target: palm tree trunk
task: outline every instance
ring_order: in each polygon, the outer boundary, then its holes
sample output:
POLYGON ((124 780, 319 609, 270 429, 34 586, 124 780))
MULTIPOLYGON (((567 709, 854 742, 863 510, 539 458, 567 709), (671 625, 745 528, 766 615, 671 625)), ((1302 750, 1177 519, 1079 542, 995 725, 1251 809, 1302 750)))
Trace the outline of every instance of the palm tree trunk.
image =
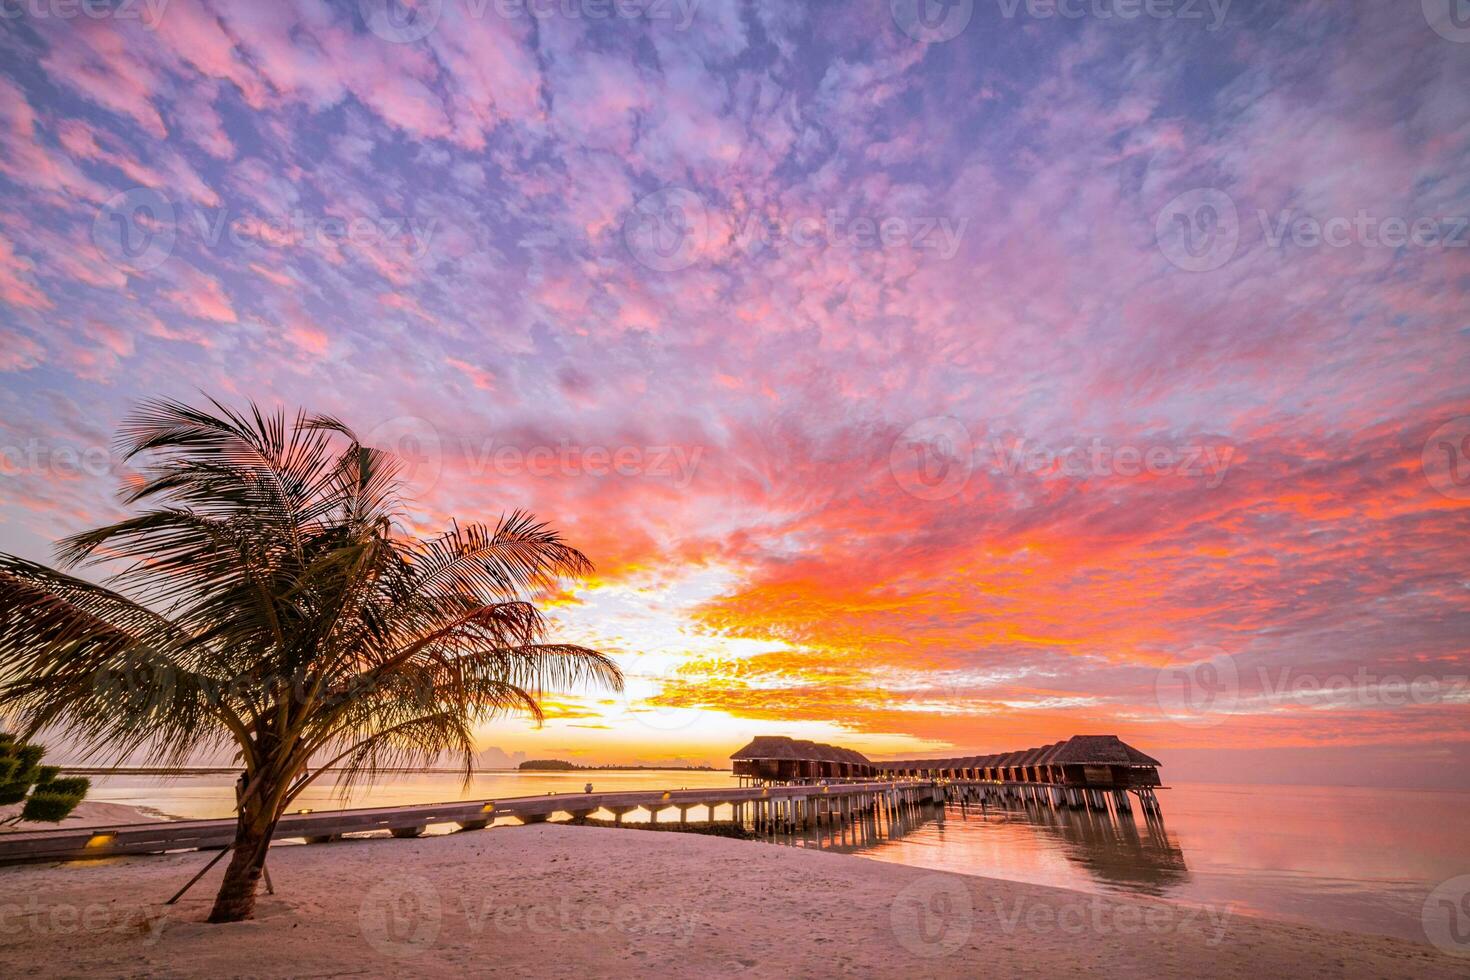
POLYGON ((208 921, 212 923, 237 922, 253 917, 258 886, 277 818, 260 813, 242 812, 239 818, 233 851, 208 921))

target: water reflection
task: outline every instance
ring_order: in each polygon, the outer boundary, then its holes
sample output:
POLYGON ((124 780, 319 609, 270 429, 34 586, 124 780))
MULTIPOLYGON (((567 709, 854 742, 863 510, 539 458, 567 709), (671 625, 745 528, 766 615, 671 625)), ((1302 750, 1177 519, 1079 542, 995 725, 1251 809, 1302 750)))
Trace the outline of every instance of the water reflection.
MULTIPOLYGON (((1038 809, 1019 812, 1019 817, 1034 826, 1038 832, 1055 840, 1066 858, 1080 867, 1101 884, 1136 893, 1161 896, 1190 878, 1182 849, 1169 837, 1161 819, 1153 818, 1139 824, 1126 815, 1115 817, 1095 811, 1038 809)), ((1007 811, 1008 818, 1017 811, 1007 811)))
POLYGON ((1057 854, 1103 889, 1162 897, 1191 878, 1183 851, 1160 819, 1136 820, 1132 816, 1085 810, 967 805, 932 806, 927 804, 897 809, 891 814, 867 815, 850 822, 773 835, 776 842, 846 853, 859 853, 911 863, 982 873, 994 862, 967 860, 964 852, 984 852, 995 846, 1010 849, 1007 866, 1029 855, 1040 863, 1057 854), (930 850, 935 861, 926 861, 914 851, 930 850))

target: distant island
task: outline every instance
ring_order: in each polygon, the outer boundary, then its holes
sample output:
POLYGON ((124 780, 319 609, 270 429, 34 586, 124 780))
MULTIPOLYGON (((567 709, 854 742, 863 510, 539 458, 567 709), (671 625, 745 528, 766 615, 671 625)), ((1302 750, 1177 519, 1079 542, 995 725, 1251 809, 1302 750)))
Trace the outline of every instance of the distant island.
POLYGON ((646 770, 669 771, 718 771, 712 766, 666 766, 618 765, 582 766, 563 760, 528 760, 519 764, 518 769, 522 771, 603 771, 616 770, 631 771, 646 770))

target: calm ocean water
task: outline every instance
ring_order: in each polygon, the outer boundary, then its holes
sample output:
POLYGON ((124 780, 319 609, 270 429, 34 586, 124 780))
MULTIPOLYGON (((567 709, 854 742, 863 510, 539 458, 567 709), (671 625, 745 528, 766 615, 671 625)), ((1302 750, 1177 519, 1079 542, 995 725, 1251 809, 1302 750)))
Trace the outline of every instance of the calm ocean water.
MULTIPOLYGON (((791 843, 850 851, 878 860, 1069 888, 1092 893, 1138 894, 1353 931, 1389 934, 1424 942, 1420 918, 1425 898, 1439 882, 1470 871, 1470 840, 1465 833, 1470 794, 1327 787, 1179 784, 1163 793, 1163 827, 1075 812, 948 808, 943 819, 920 819, 893 836, 795 839, 791 843)), ((385 777, 353 793, 346 806, 376 806, 577 792, 590 780, 598 791, 734 786, 728 772, 642 771, 556 774, 501 772, 480 773, 467 788, 456 775, 426 774, 385 777)), ((153 808, 175 817, 230 817, 233 779, 225 774, 169 778, 129 776, 95 777, 91 799, 153 808)), ((322 810, 345 805, 325 782, 309 789, 296 806, 322 810)))

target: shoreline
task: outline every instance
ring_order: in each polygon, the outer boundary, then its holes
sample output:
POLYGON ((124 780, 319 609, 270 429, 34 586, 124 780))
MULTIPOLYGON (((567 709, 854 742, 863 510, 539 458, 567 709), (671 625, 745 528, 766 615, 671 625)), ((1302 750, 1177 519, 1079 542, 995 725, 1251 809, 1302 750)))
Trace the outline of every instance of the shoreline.
MULTIPOLYGON (((84 799, 65 819, 57 823, 41 822, 26 822, 0 827, 0 833, 9 833, 96 827, 126 824, 141 824, 179 819, 154 808, 84 799)), ((0 808, 0 820, 20 812, 21 804, 0 808)))
POLYGON ((854 856, 690 833, 608 833, 604 828, 544 824, 405 840, 370 838, 271 850, 276 896, 262 894, 255 921, 224 926, 203 923, 219 877, 214 870, 174 908, 161 904, 210 857, 197 852, 3 868, 7 898, 0 899, 0 973, 7 976, 78 975, 156 974, 166 976, 253 974, 444 975, 482 969, 490 960, 507 972, 586 970, 601 975, 732 972, 891 975, 902 966, 938 976, 971 976, 982 969, 1005 976, 1050 976, 1064 970, 1123 971, 1129 974, 1257 978, 1264 975, 1463 977, 1468 961, 1401 939, 1335 931, 1158 899, 1107 896, 882 862, 854 856))

